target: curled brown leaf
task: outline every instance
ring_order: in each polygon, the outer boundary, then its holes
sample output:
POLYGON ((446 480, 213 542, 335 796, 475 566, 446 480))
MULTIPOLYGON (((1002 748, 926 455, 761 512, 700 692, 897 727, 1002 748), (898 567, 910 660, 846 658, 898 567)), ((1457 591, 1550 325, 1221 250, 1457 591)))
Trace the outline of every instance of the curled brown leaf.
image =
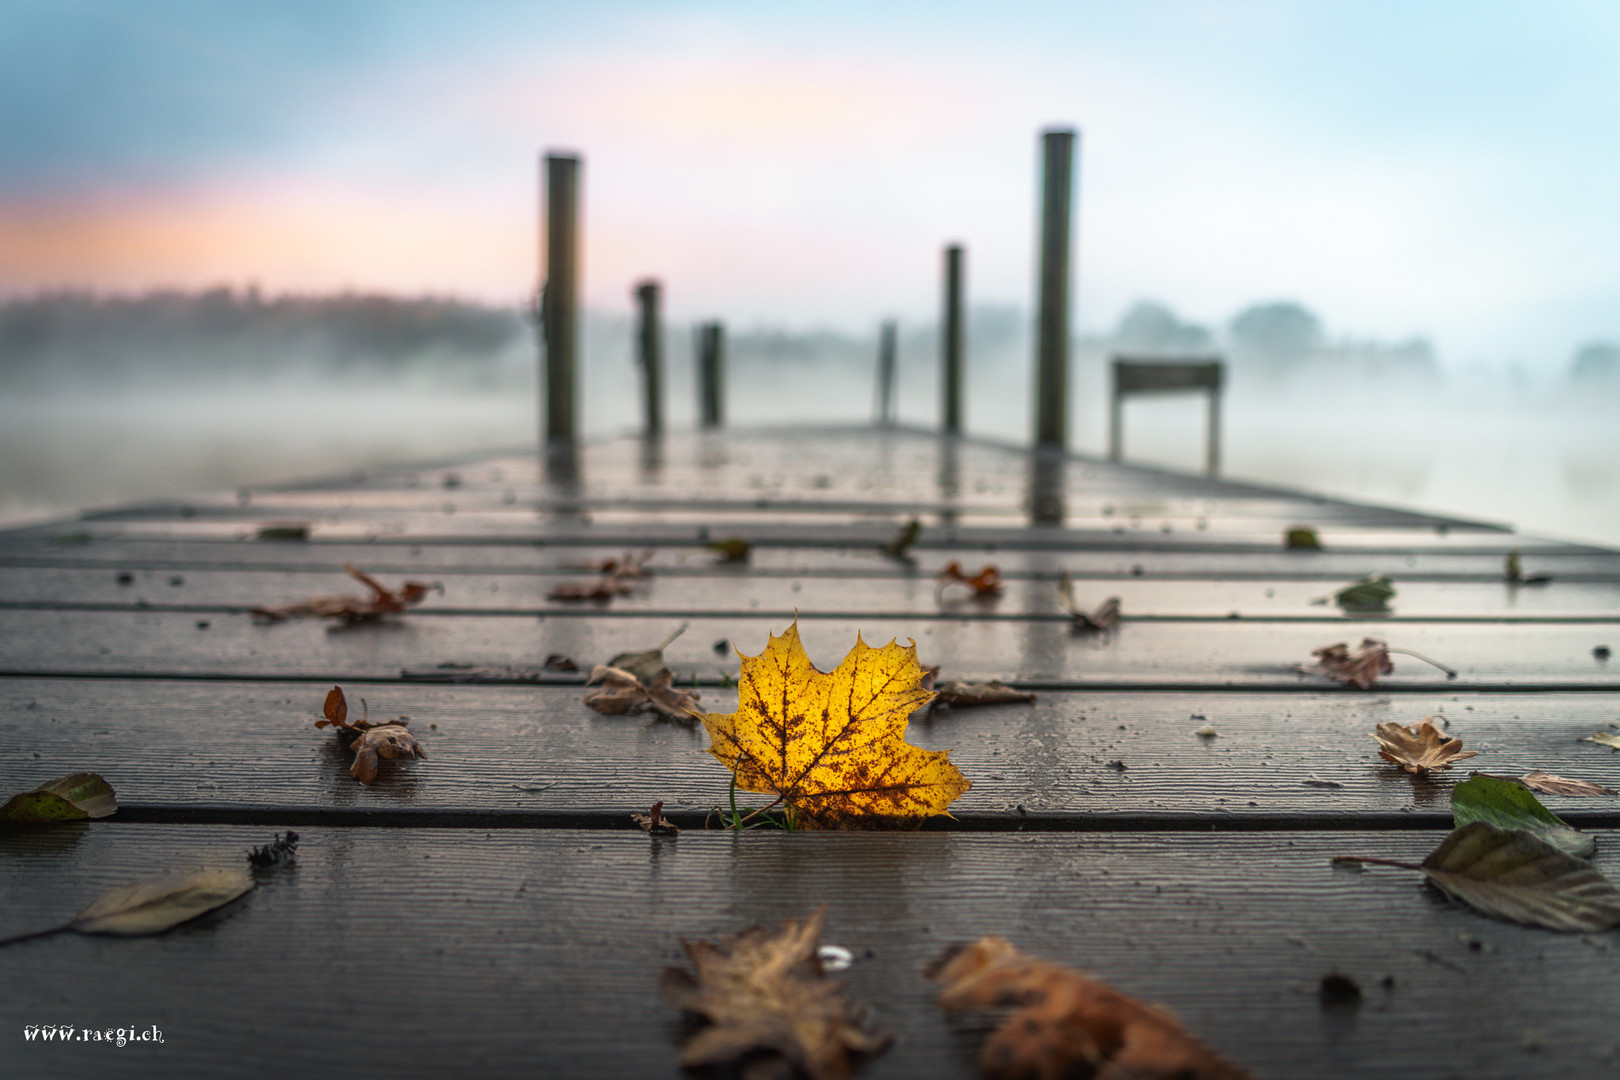
POLYGON ((1003 938, 991 935, 943 955, 928 972, 931 978, 943 984, 939 1001, 946 1012, 1011 1007, 1019 1009, 987 1038, 980 1056, 981 1073, 992 1080, 1015 1080, 1083 1075, 1099 1080, 1181 1077, 1185 1080, 1244 1080, 1246 1074, 1197 1042, 1169 1013, 1137 1001, 1072 969, 1022 953, 1003 938))
POLYGON ((1065 572, 1060 578, 1058 585, 1059 603, 1073 620, 1072 629, 1085 632, 1107 632, 1117 627, 1122 618, 1121 599, 1116 596, 1108 598, 1094 610, 1087 611, 1076 602, 1073 579, 1065 572))
POLYGON ((609 558, 582 568, 596 570, 600 576, 587 582, 563 582, 556 585, 549 594, 550 599, 564 601, 606 601, 618 596, 631 594, 634 590, 633 582, 650 576, 642 569, 654 553, 648 551, 639 556, 629 553, 617 558, 609 558))
POLYGON ((621 668, 600 664, 593 668, 586 685, 602 684, 598 689, 588 692, 583 699, 584 703, 599 712, 612 715, 621 715, 652 710, 666 719, 688 724, 696 722, 702 715, 695 711, 701 697, 696 691, 677 688, 673 685, 673 673, 665 669, 646 683, 634 674, 621 668))
POLYGON ((1477 751, 1463 751, 1461 738, 1448 738, 1434 723, 1435 717, 1423 719, 1416 727, 1392 722, 1378 724, 1374 736, 1381 744, 1379 754, 1383 759, 1399 766, 1408 773, 1418 774, 1433 772, 1448 768, 1457 761, 1477 756, 1477 751))
POLYGON ((998 569, 994 564, 985 564, 976 575, 968 575, 958 561, 952 560, 936 578, 936 600, 942 600, 946 589, 953 586, 963 586, 969 589, 974 599, 985 599, 998 597, 1003 593, 1004 583, 998 569))
POLYGON ((845 999, 840 985, 826 976, 817 953, 825 913, 823 906, 801 924, 790 918, 775 935, 757 927, 717 942, 682 942, 693 969, 666 967, 660 980, 661 991, 672 1004, 709 1022, 686 1042, 678 1059, 685 1068, 722 1068, 752 1062, 747 1075, 789 1075, 818 1080, 844 1080, 860 1056, 876 1054, 888 1045, 890 1036, 865 1030, 860 1022, 860 1010, 845 999))
POLYGON ((664 818, 662 812, 663 802, 659 801, 652 805, 648 814, 632 814, 632 820, 645 831, 654 836, 674 836, 680 833, 680 828, 664 818))
POLYGON ((327 696, 323 706, 324 718, 315 722, 317 728, 332 726, 356 756, 350 768, 351 776, 368 785, 375 781, 379 767, 379 758, 426 758, 425 750, 407 728, 408 721, 403 719, 378 724, 369 721, 369 709, 363 718, 349 724, 346 698, 340 687, 334 686, 327 696))
POLYGON ((388 589, 374 578, 350 564, 345 567, 347 573, 371 590, 371 596, 336 595, 316 597, 286 605, 252 608, 251 615, 266 622, 278 622, 296 618, 332 618, 351 624, 378 620, 385 615, 398 614, 421 602, 429 592, 443 590, 438 583, 407 581, 397 590, 388 589))
POLYGON ((1311 655, 1319 660, 1316 670, 1343 684, 1362 689, 1369 689, 1381 675, 1394 671, 1387 643, 1366 637, 1354 651, 1344 642, 1313 650, 1311 655))
POLYGON ((1547 773, 1538 769, 1519 777, 1477 773, 1470 775, 1480 775, 1495 779, 1518 783, 1532 790, 1548 794, 1573 797, 1613 796, 1620 793, 1613 789, 1589 781, 1573 779, 1547 773))
POLYGON ((982 683, 967 683, 951 680, 935 686, 935 696, 930 705, 930 711, 940 708, 960 708, 1010 703, 1033 703, 1036 699, 1036 694, 1011 688, 997 679, 982 683))

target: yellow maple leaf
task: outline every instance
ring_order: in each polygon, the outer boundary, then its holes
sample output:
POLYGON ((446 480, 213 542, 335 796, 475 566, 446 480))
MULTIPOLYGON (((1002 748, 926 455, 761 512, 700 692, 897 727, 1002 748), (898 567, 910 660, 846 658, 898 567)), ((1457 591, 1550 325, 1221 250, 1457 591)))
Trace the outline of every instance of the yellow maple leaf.
POLYGON ((926 817, 942 813, 971 786, 944 752, 931 752, 904 742, 908 716, 935 696, 921 686, 923 672, 913 643, 902 648, 896 641, 876 650, 859 639, 837 669, 827 674, 814 667, 802 645, 795 622, 781 636, 772 636, 760 656, 743 657, 736 714, 705 714, 702 720, 712 739, 709 751, 734 772, 739 788, 772 795, 795 810, 803 824, 811 828, 857 828, 919 823, 926 817))

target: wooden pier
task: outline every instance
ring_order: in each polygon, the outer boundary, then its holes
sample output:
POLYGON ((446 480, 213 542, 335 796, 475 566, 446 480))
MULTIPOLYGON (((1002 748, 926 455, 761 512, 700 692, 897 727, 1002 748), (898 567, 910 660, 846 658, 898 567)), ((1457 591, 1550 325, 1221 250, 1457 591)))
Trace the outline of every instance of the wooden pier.
MULTIPOLYGON (((1513 776, 1533 769, 1614 784, 1615 758, 1585 737, 1620 717, 1620 598, 1620 552, 1524 538, 1493 526, 896 428, 705 432, 587 444, 570 456, 509 454, 89 515, 81 521, 0 533, 0 799, 70 772, 99 771, 118 790, 119 812, 93 823, 0 831, 0 938, 60 924, 108 888, 166 869, 234 860, 288 827, 302 835, 297 861, 230 906, 164 935, 124 939, 65 934, 0 948, 0 1074, 8 1076, 673 1076, 684 1026, 656 987, 681 945, 828 908, 825 936, 857 957, 842 980, 896 1042, 857 1073, 863 1078, 973 1077, 979 1036, 942 1015, 921 969, 947 945, 994 933, 1171 1010, 1201 1039, 1260 1078, 1620 1076, 1618 937, 1556 933, 1485 919, 1398 870, 1334 867, 1336 853, 1421 860, 1451 825, 1447 790, 1471 768, 1513 776), (1035 704, 918 713, 909 740, 951 753, 973 788, 919 833, 730 832, 714 827, 730 781, 701 727, 593 712, 582 703, 584 671, 618 653, 651 647, 685 624, 665 657, 713 712, 734 709, 739 662, 796 618, 811 659, 829 670, 856 641, 911 640, 943 679, 1003 679, 1038 694, 1035 704), (350 779, 347 754, 313 724, 333 683, 379 718, 406 716, 429 757, 388 763, 373 786, 350 779), (346 628, 306 619, 266 625, 250 609, 356 589, 347 563, 385 581, 436 581, 443 589, 403 616, 346 628), (1378 759, 1374 725, 1437 715, 1479 756, 1437 780, 1410 776, 1378 759), (1456 677, 1406 656, 1370 691, 1300 672, 1316 648, 1370 636, 1438 658, 1456 677), (557 583, 592 576, 579 565, 647 550, 649 577, 630 595, 583 605, 549 598, 557 583), (1312 601, 1375 572, 1394 580, 1393 613, 1355 616, 1312 601), (161 1028, 163 1045, 25 1042, 22 1027, 161 1028), (1077 633, 1057 600, 1063 573, 1083 603, 1119 596, 1125 621, 1110 634, 1077 633), (953 559, 970 572, 994 562, 1008 582, 994 601, 936 590, 935 576, 953 559), (1360 1006, 1325 1009, 1318 988, 1330 972, 1359 984, 1360 1006), (630 821, 659 800, 684 834, 649 838, 630 821), (923 527, 906 560, 879 551, 912 518, 923 527), (752 544, 747 563, 725 563, 704 545, 733 537, 752 544), (1511 585, 1503 569, 1510 551, 1546 585, 1511 585), (1293 526, 1314 527, 1323 550, 1285 550, 1293 526), (306 540, 261 539, 263 527, 307 524, 306 540)), ((1620 874, 1617 802, 1542 797, 1573 825, 1599 830, 1596 866, 1620 874)))

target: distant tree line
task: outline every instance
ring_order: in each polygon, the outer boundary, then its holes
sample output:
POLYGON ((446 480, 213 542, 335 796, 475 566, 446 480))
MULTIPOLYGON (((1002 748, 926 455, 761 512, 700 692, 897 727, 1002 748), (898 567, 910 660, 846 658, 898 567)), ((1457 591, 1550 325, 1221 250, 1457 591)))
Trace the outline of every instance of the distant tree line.
POLYGON ((0 383, 11 385, 85 381, 149 381, 155 378, 214 381, 280 377, 292 370, 326 375, 360 370, 398 375, 415 371, 475 381, 485 380, 519 348, 532 364, 532 341, 520 311, 450 299, 397 297, 363 293, 265 298, 255 289, 216 288, 198 292, 154 291, 132 296, 106 296, 83 292, 54 292, 0 303, 0 383))
POLYGON ((1348 338, 1330 342, 1319 317, 1296 301, 1278 301, 1252 305, 1235 314, 1220 335, 1201 325, 1182 322, 1167 305, 1143 300, 1126 311, 1109 342, 1115 351, 1164 355, 1223 354, 1229 357, 1236 372, 1272 382, 1307 373, 1404 377, 1424 381, 1437 380, 1442 372, 1432 345, 1425 337, 1415 337, 1394 343, 1348 338))
MULTIPOLYGON (((491 385, 531 374, 536 360, 533 332, 522 310, 452 299, 359 293, 265 297, 256 289, 220 288, 192 292, 164 290, 123 297, 68 290, 0 302, 0 386, 272 380, 292 375, 404 378, 433 383, 491 385)), ((1076 339, 1082 357, 1124 353, 1176 356, 1221 353, 1243 379, 1269 383, 1304 376, 1390 376, 1425 381, 1439 380, 1440 367, 1431 343, 1421 336, 1393 342, 1343 338, 1330 341, 1318 316, 1296 301, 1275 301, 1248 306, 1218 329, 1184 321, 1167 305, 1146 299, 1130 307, 1109 335, 1076 339)), ((871 366, 876 342, 876 327, 866 334, 820 329, 737 328, 728 335, 727 355, 742 367, 766 369, 781 364, 871 366)), ((1009 362, 1028 349, 1028 315, 1010 306, 976 306, 968 317, 969 355, 1009 362)), ((1579 386, 1620 385, 1620 345, 1596 340, 1577 350, 1568 373, 1579 386)), ((916 323, 901 334, 902 363, 932 363, 938 352, 938 327, 916 323)), ((618 342, 629 319, 596 314, 591 325, 615 328, 597 337, 618 342)))

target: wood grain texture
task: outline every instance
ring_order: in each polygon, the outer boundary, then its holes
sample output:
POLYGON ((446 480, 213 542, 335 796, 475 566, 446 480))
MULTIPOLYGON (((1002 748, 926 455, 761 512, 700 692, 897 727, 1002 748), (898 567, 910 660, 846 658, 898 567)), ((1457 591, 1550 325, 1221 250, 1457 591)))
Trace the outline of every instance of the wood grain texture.
MULTIPOLYGON (((383 720, 405 715, 430 755, 426 760, 384 763, 381 782, 364 788, 348 775, 349 756, 330 734, 313 728, 327 687, 309 684, 3 679, 0 683, 0 796, 76 771, 99 771, 116 787, 123 815, 180 814, 202 820, 284 813, 317 822, 322 814, 514 824, 570 821, 628 829, 628 814, 662 800, 666 811, 691 824, 727 801, 730 775, 709 753, 702 728, 594 713, 577 688, 345 684, 353 709, 383 720)), ((974 787, 951 807, 961 828, 1092 828, 1352 826, 1357 822, 1426 829, 1449 823, 1449 789, 1472 769, 1518 776, 1534 768, 1620 787, 1620 759, 1603 746, 1577 741, 1620 715, 1620 694, 1545 695, 1304 693, 1283 697, 1245 693, 1044 693, 1035 704, 917 713, 907 739, 929 750, 948 750, 974 787), (1380 722, 1412 723, 1435 713, 1480 756, 1433 780, 1412 777, 1378 759, 1373 731, 1380 722), (1212 738, 1193 734, 1208 723, 1219 733, 1212 738)), ((1556 811, 1582 824, 1620 824, 1620 800, 1543 797, 1556 811)), ((736 709, 735 690, 706 691, 702 706, 718 713, 736 709)))
MULTIPOLYGON (((962 586, 939 590, 934 577, 948 560, 932 553, 917 560, 914 573, 872 566, 870 576, 826 570, 792 574, 718 563, 710 551, 659 552, 646 568, 651 576, 631 594, 613 600, 613 612, 704 612, 746 615, 761 612, 850 613, 959 618, 1040 617, 1062 620, 1055 575, 1026 572, 1008 579, 1001 597, 975 598, 962 586)), ((0 605, 38 607, 100 606, 231 612, 327 594, 363 594, 366 589, 341 570, 164 569, 115 570, 78 566, 0 567, 0 605)), ((1339 583, 1292 580, 1166 580, 1076 578, 1077 595, 1093 603, 1118 595, 1127 618, 1308 620, 1333 624, 1346 618, 1328 599, 1339 583)), ((1620 623, 1620 583, 1554 583, 1517 589, 1501 581, 1443 582, 1399 580, 1390 621, 1443 618, 1514 620, 1576 619, 1620 623)), ((550 598, 558 582, 589 580, 590 571, 559 566, 524 574, 440 570, 420 574, 443 587, 417 610, 424 612, 509 612, 523 614, 577 611, 581 605, 550 598)), ((970 575, 995 560, 993 555, 969 558, 963 566, 970 575)), ((391 574, 385 583, 397 586, 405 575, 391 574)))
MULTIPOLYGON (((228 908, 159 937, 123 940, 60 935, 0 950, 0 977, 15 991, 0 999, 8 1073, 32 1077, 276 1075, 674 1076, 680 1019, 655 993, 658 971, 681 960, 680 939, 709 939, 828 906, 826 937, 859 957, 843 981, 898 1038, 860 1077, 971 1077, 979 1034, 945 1019, 920 971, 945 945, 993 932, 1172 1010, 1202 1039, 1257 1075, 1277 1079, 1367 1075, 1411 1078, 1600 1076, 1614 1071, 1617 1038, 1604 1019, 1620 1008, 1610 938, 1561 935, 1490 921, 1441 900, 1406 872, 1334 870, 1328 857, 1349 852, 1418 860, 1435 842, 1425 834, 1036 836, 829 834, 685 834, 671 842, 634 834, 345 828, 303 830, 298 861, 228 908), (39 1023, 161 1028, 164 1045, 25 1044, 19 1029, 39 1023), (1329 971, 1352 977, 1365 995, 1359 1010, 1324 1012, 1315 991, 1329 971)), ((158 869, 238 860, 271 829, 98 824, 0 840, 0 934, 36 929, 67 918, 100 892, 158 869)), ((1598 866, 1615 874, 1620 847, 1607 835, 1599 843, 1598 866)))
MULTIPOLYGON (((1390 688, 1599 688, 1620 686, 1620 665, 1594 657, 1593 648, 1617 640, 1609 625, 1404 622, 1398 625, 1367 619, 1322 624, 1237 621, 1205 623, 1145 622, 1124 626, 1109 635, 1078 635, 1059 622, 820 617, 803 614, 800 629, 813 660, 830 669, 860 636, 873 645, 915 639, 924 663, 943 665, 950 677, 1093 686, 1320 688, 1327 680, 1297 671, 1316 648, 1373 635, 1448 663, 1460 673, 1455 681, 1416 659, 1396 657, 1396 671, 1379 683, 1390 688)), ((0 610, 0 674, 129 674, 300 678, 320 681, 394 679, 403 672, 428 673, 442 665, 508 666, 536 672, 551 653, 569 656, 585 667, 622 652, 649 648, 685 622, 689 629, 666 653, 672 664, 711 681, 738 673, 738 663, 711 647, 722 639, 755 654, 793 615, 654 617, 605 609, 544 616, 415 614, 381 624, 346 627, 303 621, 264 626, 245 615, 211 615, 158 611, 0 610)))

